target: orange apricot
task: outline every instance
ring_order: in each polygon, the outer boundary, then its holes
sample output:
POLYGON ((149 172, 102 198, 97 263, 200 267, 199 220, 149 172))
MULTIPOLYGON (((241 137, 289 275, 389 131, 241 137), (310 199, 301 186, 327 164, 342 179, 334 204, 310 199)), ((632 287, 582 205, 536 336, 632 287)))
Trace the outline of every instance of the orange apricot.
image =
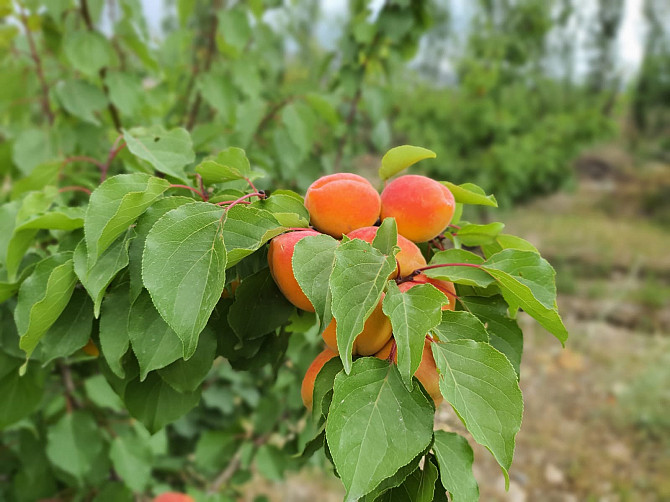
POLYGON ((455 208, 455 201, 453 195, 447 187, 432 179, 417 175, 404 175, 392 181, 386 186, 381 195, 381 218, 395 217, 399 233, 413 242, 425 242, 439 235, 448 225, 452 219, 455 208))
MULTIPOLYGON (((442 403, 443 397, 439 388, 439 374, 432 352, 431 346, 432 342, 426 337, 424 344, 421 363, 414 375, 433 399, 436 409, 442 403)), ((375 357, 384 360, 388 360, 390 356, 394 341, 392 338, 382 349, 375 354, 375 357)), ((397 364, 397 353, 393 353, 393 362, 397 364)))
POLYGON ((301 394, 304 405, 311 410, 312 406, 314 384, 317 376, 322 367, 331 359, 338 356, 337 352, 333 351, 326 347, 321 353, 319 353, 310 365, 306 372, 301 385, 301 394))
MULTIPOLYGON (((359 355, 366 356, 373 355, 383 347, 391 337, 392 333, 392 328, 390 320, 383 312, 382 308, 383 294, 381 300, 364 323, 363 331, 355 338, 351 355, 359 355)), ((322 334, 323 339, 328 347, 335 352, 339 352, 337 345, 336 332, 336 321, 333 317, 332 319, 322 334)))
POLYGON ((358 228, 372 225, 379 219, 381 203, 380 195, 368 180, 358 175, 351 173, 336 173, 319 178, 307 189, 304 203, 309 212, 312 225, 317 229, 339 239, 344 234, 358 228))
POLYGON ((442 310, 455 310, 456 298, 456 292, 453 282, 430 278, 421 273, 413 277, 411 281, 403 282, 398 285, 401 292, 405 292, 415 286, 422 284, 431 284, 443 293, 448 299, 449 303, 442 306, 442 310))
POLYGON ((187 494, 176 492, 166 492, 154 497, 153 502, 195 502, 193 498, 187 494))
POLYGON ((315 310, 310 301, 300 287, 296 279, 293 271, 292 258, 295 246, 298 241, 307 236, 320 235, 320 233, 312 230, 304 230, 285 233, 273 238, 269 245, 268 256, 268 261, 271 274, 280 290, 291 303, 302 310, 314 312, 315 310))
POLYGON ((229 289, 224 289, 222 293, 222 298, 233 298, 236 290, 239 286, 241 282, 239 278, 234 278, 229 284, 229 289))
MULTIPOLYGON (((399 234, 398 235, 397 243, 400 249, 396 257, 399 267, 394 271, 389 278, 394 278, 398 276, 398 268, 401 277, 408 275, 415 270, 427 265, 426 261, 418 247, 413 242, 399 234)), ((346 235, 352 239, 358 238, 371 244, 376 235, 378 227, 370 226, 357 229, 346 235)))
POLYGON ((87 343, 82 349, 84 353, 92 357, 98 357, 100 353, 98 348, 95 344, 91 338, 87 343))

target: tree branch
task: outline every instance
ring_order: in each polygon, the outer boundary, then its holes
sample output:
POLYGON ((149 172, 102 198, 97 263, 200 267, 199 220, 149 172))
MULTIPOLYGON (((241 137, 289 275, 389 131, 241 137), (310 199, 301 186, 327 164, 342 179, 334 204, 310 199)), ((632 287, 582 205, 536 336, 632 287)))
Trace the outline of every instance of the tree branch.
POLYGON ((26 36, 29 44, 31 57, 35 65, 38 79, 40 83, 42 94, 41 102, 43 111, 47 117, 50 125, 53 124, 55 117, 49 103, 49 89, 44 74, 41 60, 37 51, 35 42, 28 24, 28 20, 22 6, 20 6, 20 18, 26 32, 26 36))

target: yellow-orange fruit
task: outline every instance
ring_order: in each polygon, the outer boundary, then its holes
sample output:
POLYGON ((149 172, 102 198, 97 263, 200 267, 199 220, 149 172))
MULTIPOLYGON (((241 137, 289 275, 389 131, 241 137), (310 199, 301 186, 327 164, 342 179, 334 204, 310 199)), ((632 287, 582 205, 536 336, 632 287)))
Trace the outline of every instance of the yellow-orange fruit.
POLYGON ((456 299, 456 294, 454 284, 451 282, 427 277, 426 275, 421 273, 412 278, 412 281, 404 282, 398 285, 401 292, 405 292, 418 284, 431 284, 443 293, 448 299, 449 303, 442 306, 442 310, 455 310, 456 299))
POLYGON ((89 340, 86 345, 82 348, 83 352, 90 356, 94 357, 98 357, 100 353, 98 348, 95 344, 92 339, 89 339, 89 340))
MULTIPOLYGON (((383 347, 392 336, 392 327, 389 318, 383 313, 382 308, 383 294, 381 299, 364 324, 363 331, 355 338, 351 355, 359 355, 366 356, 373 355, 383 347)), ((339 352, 337 345, 336 332, 336 321, 333 317, 322 335, 325 342, 328 347, 335 352, 339 352)))
POLYGON ((304 405, 310 410, 312 407, 314 383, 317 376, 322 367, 331 359, 338 356, 337 352, 333 351, 326 347, 322 352, 317 355, 307 370, 303 379, 301 389, 301 394, 304 405))
POLYGON ((189 495, 177 492, 166 492, 155 497, 154 496, 153 502, 195 502, 193 498, 189 495))
MULTIPOLYGON (((421 362, 417 370, 414 375, 433 399, 436 409, 442 403, 443 397, 439 388, 439 375, 435 361, 432 352, 430 339, 426 338, 423 349, 421 362)), ((375 357, 388 361, 394 341, 392 338, 382 349, 375 354, 375 357)), ((394 353, 393 362, 397 364, 397 353, 394 353)))
POLYGON ((303 310, 314 312, 314 308, 300 287, 296 279, 293 271, 292 258, 295 246, 298 241, 307 236, 320 235, 320 233, 312 230, 305 230, 286 233, 273 238, 269 245, 268 256, 269 269, 277 285, 286 298, 294 305, 303 310))
POLYGON ((381 203, 380 195, 367 179, 352 173, 337 173, 319 178, 307 190, 304 203, 309 212, 312 225, 320 231, 339 239, 342 235, 358 228, 372 225, 379 219, 381 203))
POLYGON ((453 195, 448 188, 436 181, 424 176, 414 175, 406 175, 393 180, 386 186, 381 195, 381 218, 395 217, 399 233, 413 242, 425 242, 439 235, 448 225, 452 219, 455 208, 455 201, 453 195))
POLYGON ((233 298, 236 290, 239 286, 241 281, 240 282, 239 278, 234 278, 229 284, 230 291, 229 289, 224 289, 222 293, 222 298, 233 298))
MULTIPOLYGON (((427 264, 418 246, 408 239, 399 234, 397 241, 400 250, 396 256, 399 267, 399 275, 402 277, 407 276, 415 270, 426 266, 427 264)), ((372 244, 377 232, 378 227, 370 226, 357 229, 347 234, 348 237, 352 239, 358 238, 372 244)), ((398 276, 398 271, 396 268, 389 278, 394 278, 398 276)))

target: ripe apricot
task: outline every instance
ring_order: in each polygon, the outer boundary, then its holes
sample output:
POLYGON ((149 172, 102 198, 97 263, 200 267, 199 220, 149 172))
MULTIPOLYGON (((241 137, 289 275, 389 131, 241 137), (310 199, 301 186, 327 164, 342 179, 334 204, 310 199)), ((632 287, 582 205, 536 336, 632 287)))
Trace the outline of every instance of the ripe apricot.
POLYGON ((424 176, 414 175, 404 175, 392 181, 386 186, 381 195, 381 218, 395 217, 399 233, 413 242, 425 242, 439 235, 448 225, 452 219, 455 208, 455 201, 453 195, 448 188, 436 181, 424 176))
MULTIPOLYGON (((439 388, 439 374, 432 352, 430 339, 426 338, 424 344, 421 363, 414 375, 433 399, 436 409, 442 403, 443 397, 439 388)), ((388 360, 395 339, 391 339, 382 349, 375 354, 375 357, 384 360, 388 360)), ((393 356, 393 362, 397 364, 397 351, 393 356)))
MULTIPOLYGON (((399 267, 399 275, 402 277, 408 275, 415 270, 427 265, 426 261, 418 247, 413 242, 399 234, 397 241, 400 250, 396 256, 399 267)), ((379 227, 369 226, 357 229, 346 235, 352 239, 358 238, 372 244, 379 227)), ((389 278, 394 278, 398 276, 398 270, 397 268, 389 278)))
POLYGON ((307 236, 320 235, 320 233, 312 230, 304 230, 285 233, 273 238, 269 245, 268 256, 268 261, 271 274, 280 290, 289 301, 297 307, 303 310, 314 312, 315 310, 311 303, 300 287, 296 279, 293 271, 292 258, 295 246, 298 241, 307 236))
POLYGON ((352 173, 337 173, 319 178, 307 189, 304 203, 309 212, 312 225, 317 229, 339 239, 344 234, 358 228, 372 225, 379 219, 381 203, 380 195, 367 179, 352 173))
POLYGON ((319 353, 310 365, 306 372, 302 382, 301 390, 301 394, 304 405, 311 410, 312 406, 314 385, 316 377, 323 366, 331 359, 338 356, 337 352, 333 351, 326 347, 321 353, 319 353))
POLYGON ((189 495, 177 492, 166 492, 154 497, 153 502, 195 502, 193 498, 189 495))
MULTIPOLYGON (((392 333, 392 328, 390 320, 382 311, 382 303, 384 295, 364 324, 363 331, 355 338, 353 346, 352 355, 361 355, 366 356, 373 355, 383 347, 391 337, 392 333)), ((335 352, 339 352, 337 344, 336 333, 336 320, 333 318, 324 331, 322 335, 325 342, 328 347, 335 352)))
POLYGON ((415 286, 422 284, 431 284, 443 293, 448 298, 449 303, 442 306, 442 310, 455 310, 456 296, 455 288, 452 282, 427 277, 426 275, 421 273, 413 277, 411 281, 403 282, 397 286, 401 292, 405 292, 415 286))
POLYGON ((92 357, 98 357, 100 353, 98 348, 95 344, 91 338, 87 343, 82 349, 84 353, 92 357))

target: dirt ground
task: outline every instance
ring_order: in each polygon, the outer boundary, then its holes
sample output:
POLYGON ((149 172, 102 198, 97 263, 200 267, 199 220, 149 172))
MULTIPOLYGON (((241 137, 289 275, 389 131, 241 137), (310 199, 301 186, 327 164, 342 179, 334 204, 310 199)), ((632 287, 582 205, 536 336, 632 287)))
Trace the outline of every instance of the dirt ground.
MULTIPOLYGON (((505 502, 646 502, 670 500, 670 256, 670 230, 634 214, 613 214, 606 201, 618 195, 619 184, 585 180, 574 193, 558 195, 500 215, 502 221, 508 222, 507 231, 531 239, 558 269, 559 307, 571 335, 565 348, 528 318, 520 317, 526 337, 520 380, 525 404, 523 423, 517 441, 509 492, 505 492, 502 473, 488 451, 471 441, 475 451, 475 475, 479 482, 482 501, 505 502)), ((247 500, 262 493, 271 501, 341 501, 343 488, 330 472, 309 470, 290 476, 283 485, 256 483, 247 500)), ((436 415, 436 427, 466 433, 448 404, 443 404, 436 415)))

